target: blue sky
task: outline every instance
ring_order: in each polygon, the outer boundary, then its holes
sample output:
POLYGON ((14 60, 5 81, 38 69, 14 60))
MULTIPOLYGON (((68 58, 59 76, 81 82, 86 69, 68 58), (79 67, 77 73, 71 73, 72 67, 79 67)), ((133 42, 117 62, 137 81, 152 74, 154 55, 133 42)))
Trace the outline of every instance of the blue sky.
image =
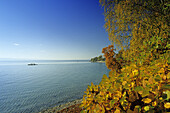
POLYGON ((103 10, 99 4, 98 0, 0 0, 0 58, 6 58, 29 59, 68 60, 76 60, 89 59, 93 57, 97 56, 101 54, 102 49, 110 44, 107 34, 104 28, 104 21, 103 10))

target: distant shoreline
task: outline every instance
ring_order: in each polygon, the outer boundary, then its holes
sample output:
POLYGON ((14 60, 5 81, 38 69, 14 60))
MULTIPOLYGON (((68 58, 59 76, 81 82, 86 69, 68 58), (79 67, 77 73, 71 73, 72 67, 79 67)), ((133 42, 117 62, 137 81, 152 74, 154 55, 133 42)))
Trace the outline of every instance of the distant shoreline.
POLYGON ((99 63, 105 63, 105 61, 96 61, 99 63))
POLYGON ((92 63, 105 63, 105 61, 94 61, 96 62, 89 61, 92 63))

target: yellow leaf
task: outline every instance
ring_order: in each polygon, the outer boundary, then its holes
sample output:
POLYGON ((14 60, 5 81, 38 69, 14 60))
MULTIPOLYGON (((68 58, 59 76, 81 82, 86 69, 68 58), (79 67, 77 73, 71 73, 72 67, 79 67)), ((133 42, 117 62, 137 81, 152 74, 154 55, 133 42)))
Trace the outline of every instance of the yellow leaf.
POLYGON ((163 79, 164 80, 166 80, 166 76, 164 74, 163 79))
POLYGON ((150 103, 152 100, 148 98, 144 98, 142 101, 145 103, 150 103))
POLYGON ((149 106, 145 106, 144 109, 146 111, 150 110, 149 109, 149 106))
POLYGON ((164 103, 164 107, 168 109, 170 108, 170 103, 168 101, 165 105, 164 103))
POLYGON ((109 96, 109 94, 107 94, 106 97, 107 99, 109 96))
POLYGON ((142 95, 143 91, 138 91, 138 93, 142 95))
POLYGON ((133 72, 132 70, 133 75, 137 75, 135 74, 138 73, 138 70, 134 70, 133 72))
POLYGON ((125 69, 126 68, 122 68, 121 71, 124 71, 125 69))
POLYGON ((160 96, 159 100, 163 100, 162 96, 161 98, 160 96))
POLYGON ((120 113, 120 110, 119 109, 115 109, 117 110, 113 113, 120 113))
POLYGON ((126 92, 124 92, 123 95, 124 97, 126 94, 126 92))
POLYGON ((162 68, 157 72, 160 73, 164 73, 164 71, 165 73, 164 68, 162 68))
POLYGON ((157 104, 157 102, 155 100, 153 103, 152 101, 152 106, 156 106, 157 104))
POLYGON ((167 74, 167 79, 170 79, 170 73, 167 74))
POLYGON ((149 83, 152 84, 153 84, 153 78, 151 76, 149 79, 149 83))
POLYGON ((132 81, 131 86, 134 87, 134 83, 132 81))
POLYGON ((124 85, 128 82, 126 81, 124 81, 123 80, 122 85, 124 85))
POLYGON ((143 83, 142 81, 143 84, 144 89, 146 87, 146 83, 144 79, 143 78, 143 83))

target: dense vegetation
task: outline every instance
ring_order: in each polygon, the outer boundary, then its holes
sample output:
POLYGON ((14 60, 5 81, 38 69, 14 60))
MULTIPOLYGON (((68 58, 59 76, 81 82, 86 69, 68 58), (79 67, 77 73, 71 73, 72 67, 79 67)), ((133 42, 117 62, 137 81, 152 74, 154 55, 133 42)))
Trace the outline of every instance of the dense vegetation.
POLYGON ((82 112, 97 113, 111 113, 113 112, 118 113, 122 112, 133 113, 141 113, 146 112, 150 113, 161 112, 170 112, 170 75, 169 71, 170 55, 169 21, 170 14, 169 16, 170 7, 169 9, 170 4, 168 0, 100 0, 100 4, 104 7, 105 22, 105 26, 107 33, 108 31, 109 38, 112 43, 109 47, 105 47, 102 52, 106 59, 106 64, 107 68, 111 70, 108 76, 104 75, 99 85, 94 85, 92 82, 85 92, 81 106, 83 108, 82 112), (116 56, 114 46, 116 46, 119 52, 116 56))
POLYGON ((89 61, 94 62, 101 61, 105 61, 105 57, 104 59, 102 55, 101 55, 98 57, 91 58, 91 60, 89 61))

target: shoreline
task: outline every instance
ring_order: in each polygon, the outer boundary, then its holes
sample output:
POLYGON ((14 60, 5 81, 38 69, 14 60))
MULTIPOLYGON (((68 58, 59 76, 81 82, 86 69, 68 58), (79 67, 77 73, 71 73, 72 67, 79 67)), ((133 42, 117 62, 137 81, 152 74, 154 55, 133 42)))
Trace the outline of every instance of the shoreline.
POLYGON ((105 61, 94 61, 96 62, 89 61, 92 63, 105 63, 105 61))
POLYGON ((67 111, 69 112, 68 113, 70 112, 68 111, 76 110, 78 111, 82 109, 80 108, 79 107, 80 103, 81 105, 82 99, 78 99, 73 101, 72 101, 65 104, 63 104, 50 108, 48 108, 39 112, 40 113, 61 113, 67 111))
POLYGON ((95 61, 98 63, 105 63, 105 61, 95 61))

